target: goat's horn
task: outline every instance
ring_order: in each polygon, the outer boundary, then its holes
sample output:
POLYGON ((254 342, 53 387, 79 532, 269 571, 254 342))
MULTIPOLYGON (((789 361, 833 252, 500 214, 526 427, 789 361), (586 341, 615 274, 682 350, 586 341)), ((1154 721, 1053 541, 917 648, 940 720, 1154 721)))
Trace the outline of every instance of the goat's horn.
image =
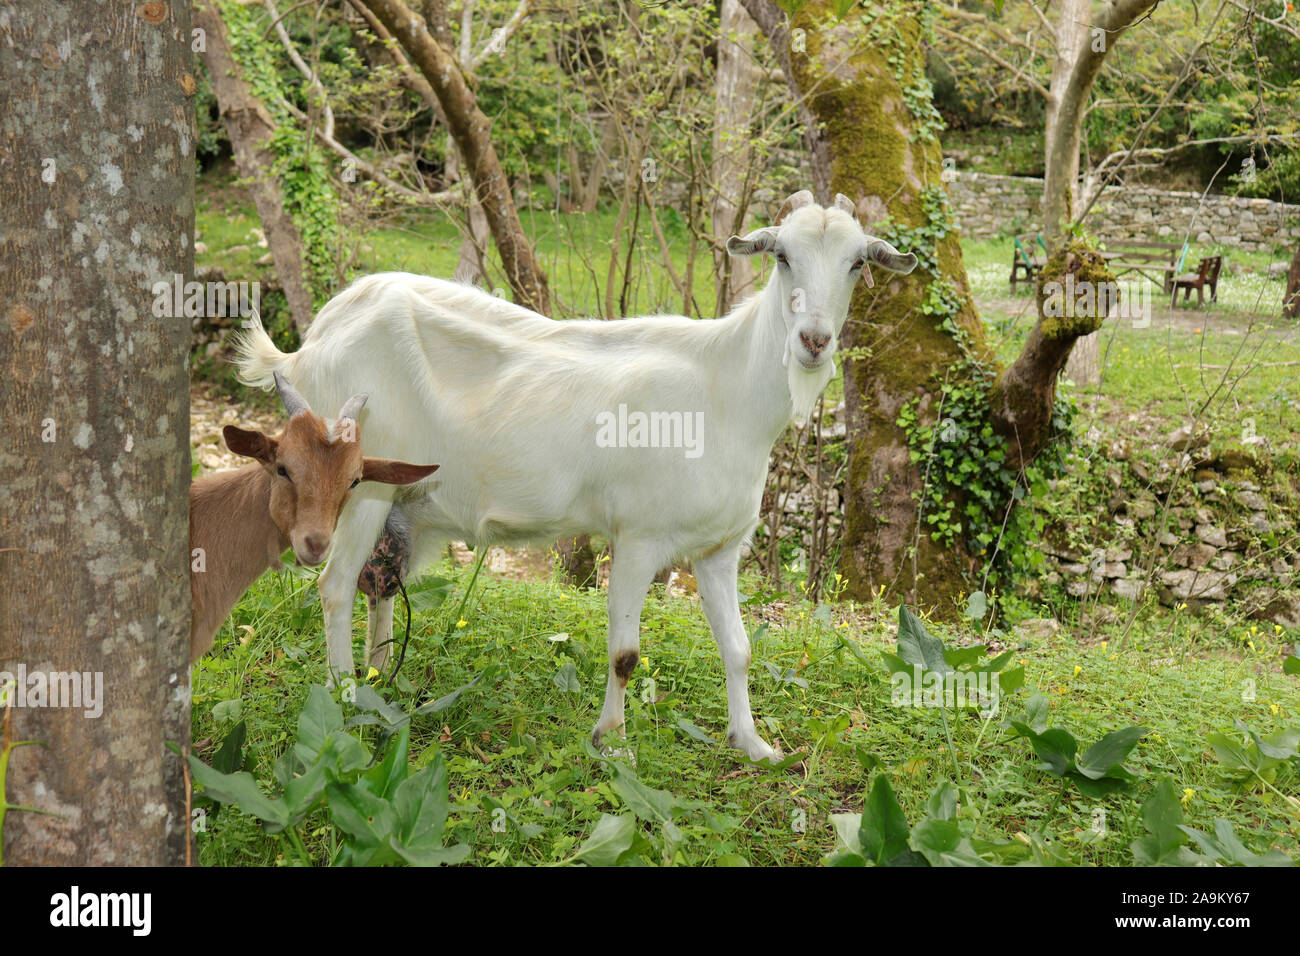
POLYGON ((841 193, 837 193, 834 202, 835 207, 844 211, 851 216, 856 216, 856 206, 850 198, 841 193))
POLYGON ((800 190, 787 198, 778 212, 773 224, 778 225, 789 215, 796 210, 815 203, 815 198, 809 190, 800 190))
POLYGON ((353 396, 346 401, 340 410, 337 417, 339 420, 348 419, 356 421, 368 398, 368 393, 360 393, 353 396))
POLYGON ((276 371, 273 375, 276 386, 287 414, 291 418, 301 411, 311 412, 310 406, 301 395, 280 372, 276 371))

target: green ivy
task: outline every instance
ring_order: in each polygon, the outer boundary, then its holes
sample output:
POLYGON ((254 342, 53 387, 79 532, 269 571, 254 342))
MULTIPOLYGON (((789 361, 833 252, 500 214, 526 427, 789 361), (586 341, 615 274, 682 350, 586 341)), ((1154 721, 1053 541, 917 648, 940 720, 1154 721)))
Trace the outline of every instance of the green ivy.
POLYGON ((1076 408, 1072 400, 1058 394, 1053 413, 1051 437, 1045 450, 1022 472, 1007 465, 1006 438, 993 429, 990 400, 998 372, 973 345, 958 319, 963 302, 955 283, 942 275, 938 258, 939 243, 954 229, 946 190, 940 185, 925 189, 920 196, 924 222, 912 226, 888 220, 881 228, 882 238, 917 255, 922 268, 932 276, 919 310, 960 344, 964 359, 944 372, 935 421, 923 422, 918 414, 919 396, 902 406, 896 421, 907 437, 911 461, 919 466, 924 479, 918 502, 921 519, 935 542, 947 548, 962 540, 971 554, 984 557, 989 579, 995 584, 1007 575, 1035 569, 1044 559, 1037 545, 1045 526, 1045 518, 1030 508, 1008 506, 1047 493, 1047 481, 1063 472, 1076 408))
POLYGON ((308 131, 301 129, 286 106, 289 95, 278 71, 279 48, 266 38, 265 16, 249 7, 228 0, 220 4, 220 13, 228 33, 231 50, 252 92, 272 116, 276 128, 267 145, 275 156, 272 171, 280 185, 286 211, 301 234, 306 279, 316 306, 323 305, 336 288, 336 254, 344 240, 338 217, 339 199, 330 180, 327 161, 308 131))

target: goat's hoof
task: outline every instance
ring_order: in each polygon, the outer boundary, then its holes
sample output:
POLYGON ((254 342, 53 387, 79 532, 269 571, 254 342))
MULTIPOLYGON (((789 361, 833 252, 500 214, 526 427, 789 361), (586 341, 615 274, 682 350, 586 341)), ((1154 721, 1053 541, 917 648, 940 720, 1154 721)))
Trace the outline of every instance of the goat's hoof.
POLYGON ((727 737, 727 741, 730 746, 743 752, 754 762, 760 762, 767 759, 774 764, 779 762, 783 756, 780 749, 770 746, 753 731, 746 733, 731 731, 727 737))

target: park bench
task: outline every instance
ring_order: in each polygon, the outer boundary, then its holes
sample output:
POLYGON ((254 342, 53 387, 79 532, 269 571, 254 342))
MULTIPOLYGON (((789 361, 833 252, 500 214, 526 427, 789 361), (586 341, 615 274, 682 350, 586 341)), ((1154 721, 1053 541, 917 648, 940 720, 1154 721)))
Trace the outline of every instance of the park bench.
POLYGON ((1126 274, 1135 273, 1143 276, 1158 284, 1166 295, 1172 291, 1175 278, 1182 271, 1188 248, 1187 241, 1181 244, 1157 242, 1121 241, 1107 244, 1118 248, 1110 248, 1102 253, 1112 273, 1118 278, 1126 274))
POLYGON ((1017 282, 1035 283, 1038 271, 1046 264, 1047 247, 1040 233, 1026 233, 1014 236, 1013 259, 1010 280, 1011 289, 1014 293, 1017 282), (1039 248, 1034 248, 1035 242, 1039 248))
POLYGON ((1198 300, 1198 307, 1204 304, 1204 289, 1207 285, 1210 290, 1210 303, 1217 302, 1217 281, 1221 267, 1221 256, 1211 256, 1200 260, 1197 272, 1179 276, 1172 281, 1171 309, 1175 305, 1180 289, 1184 291, 1184 305, 1188 303, 1192 289, 1197 290, 1198 300))

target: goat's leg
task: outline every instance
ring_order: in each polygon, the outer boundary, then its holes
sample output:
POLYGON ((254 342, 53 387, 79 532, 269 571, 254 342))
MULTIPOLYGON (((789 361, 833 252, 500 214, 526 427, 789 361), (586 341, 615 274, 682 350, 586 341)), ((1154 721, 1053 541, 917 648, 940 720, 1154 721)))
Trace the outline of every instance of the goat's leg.
POLYGON ((599 748, 603 733, 623 726, 625 693, 628 681, 639 660, 639 620, 646 594, 661 562, 654 556, 639 547, 620 542, 614 548, 617 555, 611 566, 607 600, 609 621, 607 644, 609 664, 605 697, 601 713, 592 735, 593 744, 599 748))
POLYGON ((336 527, 330 558, 318 581, 324 619, 329 660, 329 675, 327 686, 334 687, 340 680, 354 676, 354 662, 352 648, 352 609, 357 590, 358 576, 379 536, 391 507, 391 501, 385 498, 362 497, 358 495, 345 507, 336 527))
POLYGON ((725 667, 728 708, 728 744, 748 754, 752 760, 779 759, 780 753, 761 738, 756 729, 751 710, 748 691, 748 669, 751 658, 750 645, 739 610, 737 583, 739 543, 727 546, 709 557, 694 561, 695 573, 702 604, 725 667))
POLYGON ((378 597, 370 596, 367 602, 367 635, 365 653, 369 666, 384 672, 390 656, 394 629, 393 620, 394 596, 378 597))

